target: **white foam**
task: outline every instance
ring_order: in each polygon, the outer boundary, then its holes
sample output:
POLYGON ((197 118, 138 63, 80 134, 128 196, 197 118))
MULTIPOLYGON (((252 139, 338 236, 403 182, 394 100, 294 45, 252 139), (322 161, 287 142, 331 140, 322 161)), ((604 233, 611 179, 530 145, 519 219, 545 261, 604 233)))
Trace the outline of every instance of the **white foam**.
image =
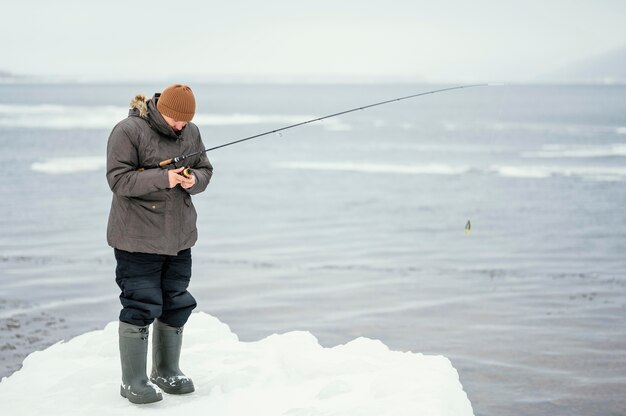
MULTIPOLYGON (((266 124, 287 125, 297 124, 309 120, 316 118, 316 116, 308 115, 292 115, 270 114, 260 115, 256 114, 206 114, 200 113, 194 117, 193 122, 199 126, 206 125, 243 125, 266 124)), ((321 120, 319 124, 330 130, 350 130, 350 126, 341 122, 339 118, 321 120)))
POLYGON ((64 174, 88 171, 96 171, 102 169, 106 166, 106 159, 103 157, 98 157, 92 156, 90 157, 79 157, 57 158, 48 159, 42 162, 36 162, 31 164, 31 170, 51 174, 64 174))
POLYGON ((412 165, 342 162, 313 162, 295 161, 275 163, 271 166, 276 168, 287 169, 356 172, 369 174, 376 173, 421 175, 451 175, 474 174, 495 175, 510 178, 542 179, 559 176, 566 177, 576 177, 590 180, 603 181, 626 181, 626 167, 580 166, 507 165, 495 165, 485 168, 460 165, 456 166, 447 164, 416 164, 412 165))
POLYGON ((327 119, 329 120, 324 120, 324 129, 328 130, 329 131, 335 131, 339 132, 346 131, 351 131, 353 127, 349 124, 342 122, 338 119, 327 119))
POLYGON ((6 105, 0 104, 0 128, 32 128, 61 129, 82 128, 87 129, 110 128, 127 115, 128 110, 122 107, 106 106, 88 107, 53 105, 6 105))
POLYGON ((547 178, 553 175, 555 172, 554 170, 549 168, 537 166, 492 166, 489 170, 499 175, 504 177, 523 178, 547 178))
POLYGON ((292 332, 268 337, 256 342, 240 342, 227 326, 215 318, 203 313, 194 313, 186 326, 180 367, 194 380, 196 391, 188 395, 164 395, 163 400, 154 404, 139 406, 131 404, 118 394, 121 377, 118 343, 118 322, 112 322, 103 330, 90 332, 32 354, 25 360, 22 369, 0 383, 0 414, 25 416, 56 415, 124 416, 149 413, 155 415, 188 414, 192 415, 319 416, 325 415, 344 416, 364 415, 389 416, 427 415, 434 416, 469 416, 473 414, 472 406, 460 382, 458 374, 446 357, 393 351, 380 341, 362 338, 331 348, 323 348, 309 332, 292 332))
MULTIPOLYGON (((426 152, 450 154, 454 153, 461 154, 465 153, 472 154, 485 154, 505 152, 510 152, 510 147, 506 146, 487 145, 475 144, 449 144, 411 142, 389 139, 388 140, 367 142, 359 144, 359 151, 373 151, 377 152, 402 150, 403 151, 426 152)), ((354 145, 349 142, 338 142, 334 145, 343 149, 354 149, 354 145)))
MULTIPOLYGON (((118 122, 128 116, 128 108, 119 106, 72 106, 43 104, 39 105, 12 105, 0 104, 0 128, 66 129, 78 128, 87 129, 110 129, 118 122)), ((194 118, 194 123, 200 126, 213 126, 273 124, 281 127, 313 119, 317 116, 305 115, 263 114, 221 114, 197 113, 194 118)), ((352 129, 350 125, 342 122, 339 118, 331 118, 318 123, 324 128, 333 131, 343 131, 352 129)))
POLYGON ((301 120, 297 118, 284 117, 271 115, 265 116, 246 114, 231 114, 227 115, 205 114, 200 113, 195 116, 193 122, 198 125, 237 125, 258 124, 275 122, 280 123, 292 124, 301 120))
POLYGON ((597 145, 545 145, 539 151, 527 152, 522 153, 522 157, 533 158, 587 158, 610 157, 626 157, 626 144, 622 143, 613 143, 615 144, 597 145))
POLYGON ((584 166, 491 166, 488 171, 504 177, 540 179, 559 176, 570 177, 577 177, 590 180, 603 181, 622 181, 626 180, 626 168, 618 167, 584 166))
POLYGON ((590 136, 601 134, 608 134, 615 133, 616 130, 614 126, 602 125, 563 123, 518 122, 489 122, 484 125, 485 128, 500 131, 513 131, 522 132, 543 133, 553 135, 590 136))
POLYGON ((460 166, 457 167, 444 164, 403 165, 392 164, 359 163, 349 162, 283 162, 272 165, 277 168, 290 169, 312 170, 341 171, 373 173, 415 174, 450 175, 458 175, 469 171, 469 168, 460 166))

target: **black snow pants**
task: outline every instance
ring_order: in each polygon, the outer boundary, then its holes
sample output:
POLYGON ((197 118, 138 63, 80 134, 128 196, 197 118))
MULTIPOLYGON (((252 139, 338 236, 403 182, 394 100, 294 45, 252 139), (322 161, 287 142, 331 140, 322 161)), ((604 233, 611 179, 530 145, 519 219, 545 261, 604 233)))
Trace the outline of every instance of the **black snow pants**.
POLYGON ((119 320, 133 325, 144 326, 151 324, 157 318, 162 322, 173 327, 182 327, 187 321, 192 311, 197 305, 195 299, 187 290, 191 276, 191 249, 184 250, 173 256, 144 253, 133 253, 116 249, 114 251, 117 262, 116 273, 116 282, 121 290, 120 299, 123 308, 120 313, 119 320))

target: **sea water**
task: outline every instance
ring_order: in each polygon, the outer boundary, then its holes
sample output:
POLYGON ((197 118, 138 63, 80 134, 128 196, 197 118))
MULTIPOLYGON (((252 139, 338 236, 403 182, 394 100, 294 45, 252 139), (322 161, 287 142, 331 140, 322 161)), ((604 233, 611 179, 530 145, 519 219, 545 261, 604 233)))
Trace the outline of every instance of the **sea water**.
MULTIPOLYGON (((477 415, 619 415, 626 406, 626 86, 505 85, 444 92, 364 110, 266 136, 209 153, 215 173, 207 191, 193 198, 199 214, 199 241, 193 249, 192 291, 201 309, 227 323, 244 340, 256 340, 276 332, 307 330, 328 347, 362 336, 379 339, 392 349, 444 355, 451 359, 477 415)), ((136 93, 152 94, 167 85, 98 84, 10 85, 0 85, 0 147, 4 164, 0 220, 0 376, 15 372, 26 353, 101 326, 116 318, 119 310, 114 274, 115 262, 105 237, 111 194, 105 179, 106 142, 112 126, 127 115, 127 104, 136 93)), ((302 121, 383 100, 446 87, 432 85, 212 85, 192 85, 197 99, 196 120, 207 148, 302 121)))

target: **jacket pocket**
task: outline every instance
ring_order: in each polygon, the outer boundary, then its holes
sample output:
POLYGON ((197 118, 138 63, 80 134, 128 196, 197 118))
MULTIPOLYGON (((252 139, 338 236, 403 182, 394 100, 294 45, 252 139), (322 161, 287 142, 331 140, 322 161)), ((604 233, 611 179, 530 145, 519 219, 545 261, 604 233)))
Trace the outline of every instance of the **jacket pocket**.
POLYGON ((166 201, 149 201, 137 198, 130 198, 125 221, 127 236, 135 238, 157 237, 165 232, 166 201))

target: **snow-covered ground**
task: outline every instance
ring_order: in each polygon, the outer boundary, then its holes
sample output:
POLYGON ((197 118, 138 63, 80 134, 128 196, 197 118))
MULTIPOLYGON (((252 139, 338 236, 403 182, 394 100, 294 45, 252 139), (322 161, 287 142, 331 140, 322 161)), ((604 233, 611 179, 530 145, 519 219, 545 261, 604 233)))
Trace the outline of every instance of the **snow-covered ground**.
POLYGON ((307 332, 292 332, 271 336, 255 342, 240 342, 225 324, 205 313, 194 313, 186 326, 181 368, 194 380, 197 392, 184 396, 164 395, 163 401, 143 406, 133 405, 119 395, 120 369, 117 342, 117 322, 111 322, 102 330, 86 333, 67 342, 60 342, 43 351, 33 353, 25 361, 22 369, 0 382, 0 415, 129 415, 142 414, 149 409, 151 415, 171 414, 172 410, 191 415, 274 415, 297 416, 329 415, 338 416, 381 415, 461 416, 473 414, 472 407, 449 360, 442 356, 428 356, 416 353, 391 351, 380 341, 362 338, 331 348, 322 348, 315 337, 307 332))

